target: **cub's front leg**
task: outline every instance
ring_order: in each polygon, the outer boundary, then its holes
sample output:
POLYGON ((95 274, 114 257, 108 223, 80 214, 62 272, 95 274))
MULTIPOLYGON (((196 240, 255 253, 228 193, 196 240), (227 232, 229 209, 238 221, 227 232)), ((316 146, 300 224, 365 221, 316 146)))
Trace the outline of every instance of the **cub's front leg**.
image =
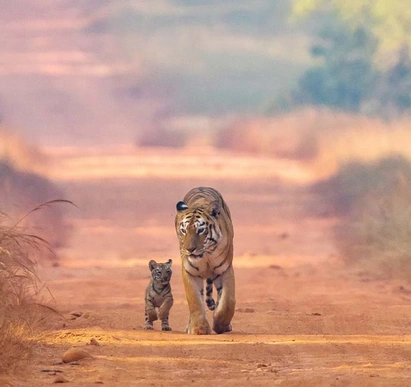
POLYGON ((202 335, 211 334, 211 329, 209 324, 206 318, 206 313, 204 305, 202 293, 203 285, 203 279, 199 277, 195 277, 187 273, 183 266, 182 274, 189 311, 189 322, 186 331, 189 334, 193 334, 202 335))
POLYGON ((169 325, 169 320, 168 322, 169 317, 169 313, 171 308, 173 304, 173 299, 174 298, 170 297, 165 300, 161 306, 158 311, 158 316, 161 321, 161 326, 163 331, 170 331, 172 330, 170 326, 169 325))
POLYGON ((153 322, 157 320, 158 318, 157 312, 154 305, 151 301, 147 300, 146 299, 145 312, 145 324, 144 329, 147 330, 152 330, 154 329, 153 324, 153 322))

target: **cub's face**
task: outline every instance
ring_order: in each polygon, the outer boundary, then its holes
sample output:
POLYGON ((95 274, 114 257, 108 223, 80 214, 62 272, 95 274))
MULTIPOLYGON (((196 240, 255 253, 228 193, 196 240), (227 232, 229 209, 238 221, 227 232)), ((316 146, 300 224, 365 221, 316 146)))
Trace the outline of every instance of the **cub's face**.
POLYGON ((149 269, 150 269, 153 280, 164 285, 170 282, 172 274, 171 263, 172 265, 172 260, 170 259, 165 263, 158 263, 152 259, 149 263, 149 269))

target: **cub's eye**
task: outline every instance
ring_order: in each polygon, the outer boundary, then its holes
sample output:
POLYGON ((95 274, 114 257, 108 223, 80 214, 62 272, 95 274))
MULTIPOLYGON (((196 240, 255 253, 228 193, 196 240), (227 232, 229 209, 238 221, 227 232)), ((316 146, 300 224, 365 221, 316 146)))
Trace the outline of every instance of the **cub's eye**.
POLYGON ((171 270, 169 269, 167 269, 166 272, 167 274, 171 274, 171 270))
POLYGON ((197 230, 197 234, 200 235, 201 235, 205 232, 205 228, 200 228, 197 230))

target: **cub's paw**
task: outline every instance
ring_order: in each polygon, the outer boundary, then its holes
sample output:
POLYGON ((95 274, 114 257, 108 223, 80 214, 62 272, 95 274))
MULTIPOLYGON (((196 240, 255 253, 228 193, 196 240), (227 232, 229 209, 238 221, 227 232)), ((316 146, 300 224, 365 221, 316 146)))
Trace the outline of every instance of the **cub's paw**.
POLYGON ((164 326, 163 328, 162 326, 162 331, 172 331, 172 328, 169 326, 164 326))
POLYGON ((144 330, 154 330, 154 327, 151 325, 145 325, 144 328, 144 330))

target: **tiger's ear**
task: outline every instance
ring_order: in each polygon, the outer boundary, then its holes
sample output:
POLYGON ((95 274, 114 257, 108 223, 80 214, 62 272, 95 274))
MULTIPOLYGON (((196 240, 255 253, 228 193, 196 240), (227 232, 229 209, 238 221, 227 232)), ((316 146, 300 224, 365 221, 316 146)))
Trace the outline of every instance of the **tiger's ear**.
POLYGON ((184 202, 180 201, 179 201, 176 206, 177 211, 180 212, 188 209, 188 207, 184 202))
POLYGON ((150 260, 149 265, 149 267, 150 271, 154 270, 157 266, 157 264, 155 260, 150 260))
POLYGON ((219 218, 218 217, 220 214, 221 208, 220 210, 220 206, 217 202, 213 202, 211 206, 210 215, 215 218, 219 218))

